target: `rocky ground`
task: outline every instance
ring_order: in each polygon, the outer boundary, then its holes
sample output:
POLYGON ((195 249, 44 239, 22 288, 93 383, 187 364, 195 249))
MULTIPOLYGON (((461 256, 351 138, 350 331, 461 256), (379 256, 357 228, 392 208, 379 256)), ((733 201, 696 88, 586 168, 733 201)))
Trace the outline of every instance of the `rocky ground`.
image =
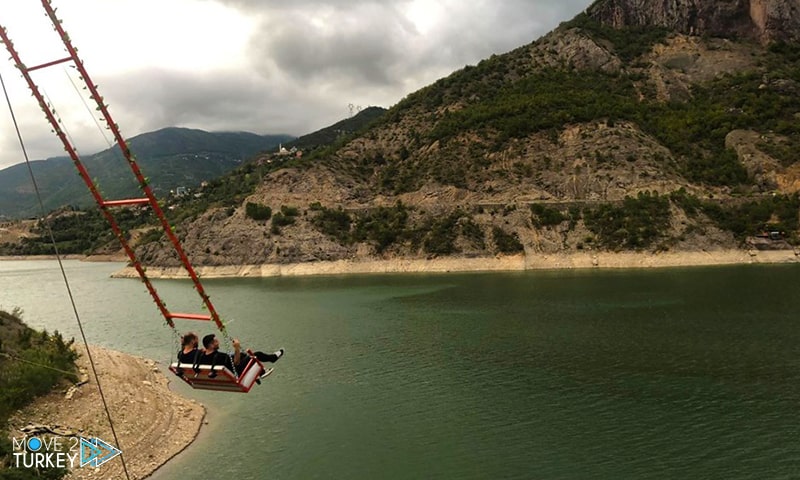
MULTIPOLYGON (((132 356, 98 347, 91 347, 91 353, 100 378, 101 386, 120 442, 116 446, 122 450, 126 467, 131 479, 141 479, 151 475, 154 471, 189 445, 197 435, 205 415, 204 407, 192 400, 182 398, 168 389, 169 380, 152 360, 132 356)), ((111 444, 115 442, 87 356, 82 348, 78 364, 88 382, 80 386, 57 390, 35 402, 12 417, 10 435, 20 437, 24 428, 32 425, 49 428, 62 434, 99 438, 111 444)), ((114 479, 125 478, 121 458, 117 457, 97 468, 86 467, 73 469, 70 479, 114 479)))

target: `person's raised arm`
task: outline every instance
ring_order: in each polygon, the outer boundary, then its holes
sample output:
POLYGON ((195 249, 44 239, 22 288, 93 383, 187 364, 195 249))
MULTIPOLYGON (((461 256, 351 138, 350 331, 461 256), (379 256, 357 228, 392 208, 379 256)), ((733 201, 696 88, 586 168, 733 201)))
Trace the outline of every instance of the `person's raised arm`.
POLYGON ((240 343, 238 339, 233 339, 232 343, 234 348, 234 352, 233 363, 237 369, 241 359, 241 352, 240 343))

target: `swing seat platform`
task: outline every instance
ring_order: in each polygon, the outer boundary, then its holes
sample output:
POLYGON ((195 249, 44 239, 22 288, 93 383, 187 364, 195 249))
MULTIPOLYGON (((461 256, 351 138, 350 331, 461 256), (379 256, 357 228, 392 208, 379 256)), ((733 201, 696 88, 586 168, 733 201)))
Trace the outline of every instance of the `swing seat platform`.
POLYGON ((256 358, 251 358, 237 379, 232 371, 222 365, 195 365, 188 363, 173 362, 168 368, 185 382, 195 389, 222 391, 247 393, 259 379, 267 376, 273 372, 272 368, 266 369, 256 358))

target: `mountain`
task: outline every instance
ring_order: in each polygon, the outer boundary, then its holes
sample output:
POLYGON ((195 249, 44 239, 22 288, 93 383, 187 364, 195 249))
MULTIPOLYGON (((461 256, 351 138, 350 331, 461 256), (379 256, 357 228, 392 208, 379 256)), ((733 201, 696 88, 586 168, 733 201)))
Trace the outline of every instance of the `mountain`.
MULTIPOLYGON (((800 55, 797 3, 784 0, 670 0, 599 0, 582 13, 532 43, 458 71, 404 98, 364 131, 333 149, 322 150, 263 175, 255 192, 239 203, 212 206, 178 227, 195 263, 217 265, 304 262, 345 259, 424 258, 446 255, 478 257, 523 253, 532 261, 536 255, 581 251, 700 251, 727 248, 790 248, 798 243, 800 164, 795 154, 800 144, 800 55)), ((175 265, 163 241, 140 246, 141 257, 151 265, 175 265)))
POLYGON ((311 151, 320 146, 328 146, 333 145, 336 141, 350 136, 360 131, 379 118, 387 111, 384 107, 371 106, 359 111, 356 115, 340 121, 332 125, 300 137, 286 144, 287 148, 295 147, 299 149, 311 151))
MULTIPOLYGON (((161 196, 180 186, 193 187, 231 171, 245 160, 262 151, 275 149, 279 143, 295 138, 287 135, 260 135, 244 132, 210 132, 181 128, 166 128, 131 138, 129 144, 137 159, 142 170, 150 179, 155 195, 161 196)), ((45 210, 49 211, 65 205, 90 206, 95 203, 68 156, 30 162, 42 196, 45 210)), ((96 180, 106 198, 117 199, 141 196, 139 187, 117 147, 81 158, 89 173, 96 180)), ((0 171, 0 217, 18 218, 39 215, 39 209, 26 164, 19 164, 0 171)))

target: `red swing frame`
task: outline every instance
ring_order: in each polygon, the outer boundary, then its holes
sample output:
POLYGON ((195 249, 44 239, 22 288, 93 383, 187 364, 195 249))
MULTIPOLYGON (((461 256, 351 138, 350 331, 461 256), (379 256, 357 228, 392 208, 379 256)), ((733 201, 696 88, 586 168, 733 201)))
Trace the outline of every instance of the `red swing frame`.
POLYGON ((273 369, 265 369, 261 363, 256 358, 252 357, 238 377, 233 372, 223 365, 195 365, 188 363, 173 362, 168 368, 194 389, 247 393, 259 379, 271 373, 273 369), (260 373, 265 370, 264 376, 260 373), (211 377, 212 373, 217 374, 211 377))
MULTIPOLYGON (((225 326, 211 301, 172 227, 164 214, 154 193, 117 125, 112 118, 107 106, 85 67, 49 0, 40 0, 44 9, 69 56, 30 67, 24 64, 8 35, 6 29, 0 24, 0 39, 8 51, 14 64, 18 68, 40 106, 57 137, 62 141, 65 150, 72 160, 80 175, 130 260, 129 265, 135 269, 168 325, 175 330, 174 319, 213 321, 221 333, 225 334, 225 326), (82 161, 77 150, 62 127, 55 110, 49 103, 33 79, 31 72, 69 62, 79 73, 106 126, 110 130, 144 197, 114 200, 104 198, 82 161), (136 207, 148 206, 154 213, 200 297, 207 314, 181 313, 169 311, 145 272, 145 268, 136 256, 113 212, 117 207, 136 207)), ((200 366, 196 371, 193 365, 173 363, 168 368, 176 374, 182 372, 181 378, 193 388, 247 393, 260 378, 271 373, 271 368, 262 375, 263 365, 256 359, 252 359, 238 377, 225 367, 200 366)))

